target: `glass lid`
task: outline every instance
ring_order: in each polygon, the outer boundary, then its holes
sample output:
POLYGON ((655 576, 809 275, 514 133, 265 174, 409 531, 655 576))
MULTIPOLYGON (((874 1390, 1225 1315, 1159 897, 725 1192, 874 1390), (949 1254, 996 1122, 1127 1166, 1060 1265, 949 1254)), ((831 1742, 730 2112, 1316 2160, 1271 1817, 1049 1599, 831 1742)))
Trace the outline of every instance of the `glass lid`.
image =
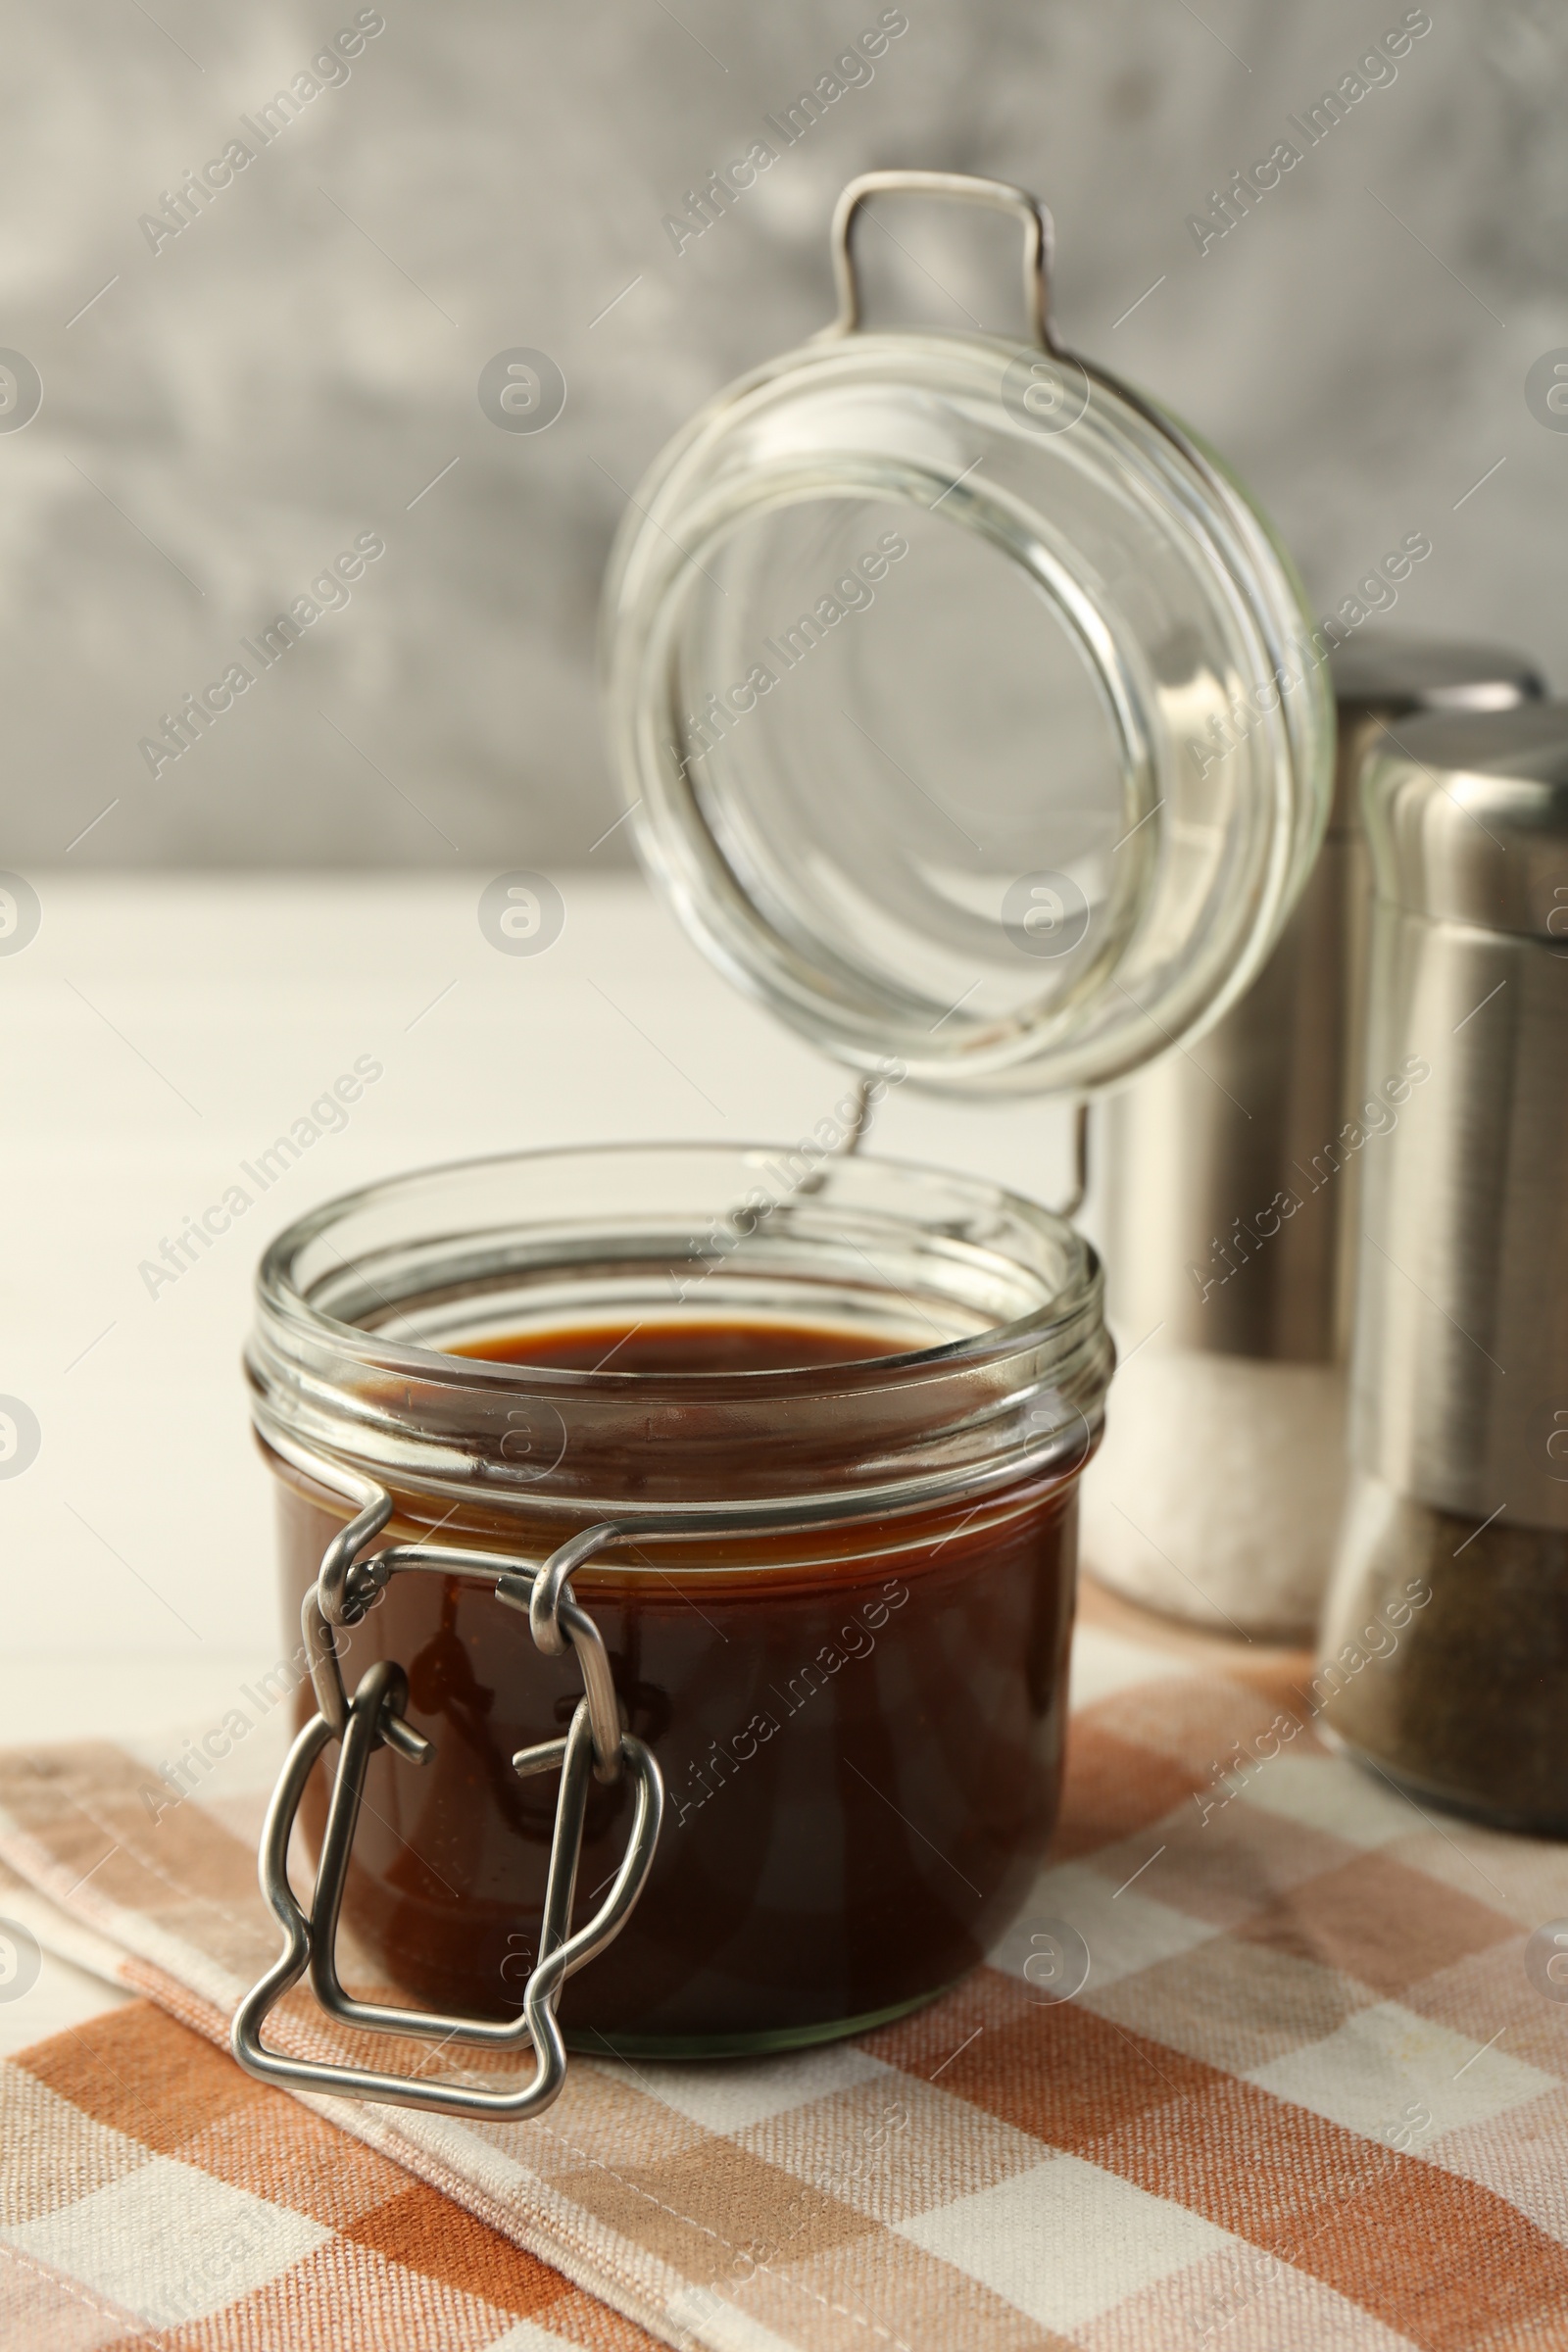
POLYGON ((927 1086, 1084 1093, 1118 1081, 1216 1019, 1265 958, 1310 867, 1327 811, 1334 727, 1326 662, 1288 561, 1246 494, 1193 436, 1134 391, 1058 348, 1048 324, 1050 218, 1024 191, 950 173, 869 173, 846 189, 833 223, 840 316, 822 335, 731 385, 668 445, 630 504, 606 583, 605 662, 613 756, 644 858, 700 944, 731 977, 846 1064, 864 1069, 893 1053, 927 1086), (1022 220, 1030 340, 861 328, 853 236, 866 199, 898 192, 1004 206, 1022 220))

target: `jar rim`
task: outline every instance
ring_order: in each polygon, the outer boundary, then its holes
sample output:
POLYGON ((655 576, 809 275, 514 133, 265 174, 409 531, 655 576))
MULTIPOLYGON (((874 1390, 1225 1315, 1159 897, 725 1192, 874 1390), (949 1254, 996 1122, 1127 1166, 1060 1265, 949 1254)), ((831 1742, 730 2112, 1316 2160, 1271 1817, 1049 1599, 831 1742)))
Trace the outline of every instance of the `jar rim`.
MULTIPOLYGON (((369 1334, 365 1327, 327 1315, 292 1281, 292 1269, 305 1247, 360 1209, 415 1195, 439 1179, 484 1168, 532 1165, 583 1157, 604 1161, 651 1154, 671 1158, 696 1151, 777 1157, 795 1148, 779 1143, 713 1144, 676 1139, 543 1147, 428 1163, 332 1197, 297 1218, 270 1242, 257 1266, 258 1303, 346 1341, 366 1340, 365 1360, 425 1372, 458 1370, 480 1386, 505 1385, 524 1371, 530 1380, 587 1393, 596 1385, 665 1387, 684 1381, 706 1384, 744 1384, 749 1394, 788 1394, 791 1386, 819 1384, 823 1367, 680 1373, 589 1369, 501 1362, 369 1334)), ((1074 1278, 1032 1313, 932 1347, 849 1359, 831 1366, 835 1383, 849 1376, 906 1372, 925 1364, 983 1363, 1043 1341, 1080 1315, 1095 1287, 1100 1262, 1093 1247, 1066 1219, 1004 1186, 933 1165, 866 1153, 858 1164, 897 1170, 906 1177, 929 1177, 990 1199, 1057 1239, 1069 1235, 1081 1257, 1074 1278)))
MULTIPOLYGON (((564 1427, 593 1428, 601 1470, 610 1421, 581 1418, 622 1412, 635 1442, 640 1410, 717 1407, 745 1421, 763 1456, 776 1426, 779 1461, 813 1416, 818 1430, 833 1400, 862 1397, 883 1417, 868 1460, 840 1464, 846 1477, 891 1498, 911 1494, 959 1465, 1043 1464, 1080 1426, 1095 1443, 1112 1363, 1097 1252, 1065 1219, 989 1180, 876 1155, 822 1156, 822 1186, 790 1206, 778 1236, 751 1229, 693 1316, 686 1298, 662 1319, 749 1319, 724 1283, 778 1281, 789 1252, 858 1248, 856 1236, 914 1250, 931 1282, 925 1306, 975 1326, 926 1345, 789 1370, 680 1372, 571 1368, 488 1359, 352 1318, 342 1309, 380 1298, 387 1321, 487 1312, 486 1267, 500 1299, 534 1279, 547 1298, 621 1260, 592 1251, 596 1235, 652 1234, 651 1266, 678 1229, 667 1210, 638 1207, 707 1175, 733 1200, 747 1176, 801 1155, 789 1146, 627 1142, 490 1154, 404 1172, 321 1203, 293 1222, 267 1248, 257 1274, 258 1320, 245 1357, 256 1423, 393 1487, 488 1494, 537 1506, 571 1507, 561 1479, 501 1457, 509 1408, 529 1397, 564 1427), (532 1181, 547 1203, 584 1197, 591 1208, 570 1222, 539 1215, 514 1224, 519 1250, 508 1254, 496 1212, 532 1181), (593 1214, 593 1200, 619 1200, 614 1217, 593 1214), (987 1320, 986 1299, 1022 1307, 987 1320), (358 1224, 363 1248, 338 1247, 358 1224), (479 1212, 466 1228, 453 1208, 479 1212)), ((857 1300, 867 1317, 901 1297, 915 1316, 923 1308, 862 1250, 857 1300)), ((522 1316, 540 1330, 581 1327, 620 1308, 578 1311, 565 1303, 522 1316)), ((772 1311, 784 1323, 835 1321, 799 1297, 772 1311)), ((686 1262, 708 1281, 697 1235, 686 1262)))

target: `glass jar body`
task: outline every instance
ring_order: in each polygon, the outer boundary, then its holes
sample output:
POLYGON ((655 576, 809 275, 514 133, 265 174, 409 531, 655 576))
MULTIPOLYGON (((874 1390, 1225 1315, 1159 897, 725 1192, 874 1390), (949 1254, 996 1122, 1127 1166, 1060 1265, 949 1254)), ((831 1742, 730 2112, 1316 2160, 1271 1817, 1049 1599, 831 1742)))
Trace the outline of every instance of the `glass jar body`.
MULTIPOLYGON (((568 2044, 678 2055, 788 2046, 870 2025, 929 1997, 972 1968, 1019 1910, 1046 1854, 1059 1793, 1077 1530, 1073 1487, 1053 1484, 1006 1498, 961 1533, 966 1504, 803 1571, 752 1562, 693 1579, 577 1575, 573 1588, 602 1630, 629 1728, 652 1748, 666 1783, 666 1818, 648 1887, 626 1933, 564 1989, 559 2010, 568 2044)), ((373 1759, 344 1912, 349 1929, 401 1993, 444 2012, 502 2018, 516 2010, 537 1946, 556 1794, 554 1779, 517 1780, 510 1766, 516 1749, 562 1735, 581 1690, 573 1660, 541 1658, 525 1622, 472 1583, 402 1579, 352 1635, 346 1662, 351 1683, 377 1657, 397 1658, 411 1676, 406 1719, 433 1742, 433 1764, 417 1773, 383 1748, 373 1759)), ((279 1514, 285 1608, 297 1610, 342 1515, 284 1476, 279 1514)), ((591 1791, 578 1880, 585 1898, 612 1876, 625 1843, 632 1800, 625 1782, 591 1791)), ((327 1790, 318 1775, 301 1817, 318 1853, 327 1790)), ((445 1539, 506 1549, 502 1530, 448 1522, 445 1539)))
MULTIPOLYGON (((858 2029, 928 1998, 973 1966, 1021 1908, 1046 1853, 1059 1793, 1079 1474, 1097 1440, 1109 1362, 1093 1253, 1066 1226, 983 1185, 862 1161, 812 1170, 765 1209, 737 1152, 558 1153, 492 1165, 477 1181, 513 1198, 508 1233, 440 1192, 477 1179, 461 1169, 385 1191, 276 1246, 252 1360, 262 1439, 277 1438, 284 1607, 297 1611, 351 1505, 299 1465, 299 1443, 389 1492, 396 1514, 377 1544, 422 1540, 531 1561, 612 1514, 638 1520, 637 1541, 577 1570, 571 1588, 603 1633, 626 1725, 654 1752, 667 1788, 664 1824, 643 1899, 620 1938, 564 1987, 559 2013, 569 2042, 648 2054, 708 2054, 790 2046, 858 2029), (767 1336, 770 1362, 790 1358, 790 1331, 832 1335, 827 1358, 777 1371, 622 1370, 664 1332, 674 1367, 691 1342, 711 1360, 737 1327, 767 1336), (498 1332, 601 1336, 605 1368, 564 1372, 479 1354, 498 1332), (728 1252, 714 1257, 712 1218, 671 1211, 705 1191, 733 1209, 728 1252), (671 1510, 712 1514, 712 1533, 661 1533, 671 1510), (591 1198, 601 1179, 622 1202, 612 1228, 591 1198)), ((363 1977, 422 2007, 501 2019, 517 2010, 537 1951, 556 1779, 516 1777, 514 1753, 562 1735, 581 1690, 573 1660, 549 1658, 487 1586, 432 1574, 401 1578, 340 1642, 349 1688, 381 1657, 408 1672, 407 1720, 435 1750, 422 1772, 384 1748, 373 1757, 343 1909, 363 1977)), ((583 1917, 620 1858, 631 1804, 624 1785, 594 1785, 577 1881, 583 1917)), ((327 1788, 318 1773, 301 1816, 318 1851, 327 1788)))

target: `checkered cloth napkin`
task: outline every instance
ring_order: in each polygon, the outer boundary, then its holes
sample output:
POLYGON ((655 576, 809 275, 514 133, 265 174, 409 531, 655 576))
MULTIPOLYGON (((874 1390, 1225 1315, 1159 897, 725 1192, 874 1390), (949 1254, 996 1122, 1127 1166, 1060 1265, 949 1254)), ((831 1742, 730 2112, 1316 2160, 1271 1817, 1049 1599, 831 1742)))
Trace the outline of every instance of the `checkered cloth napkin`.
MULTIPOLYGON (((649 2339, 728 2352, 1010 2352, 1074 2344, 1090 2352, 1482 2352, 1568 2345, 1568 2016, 1529 1938, 1568 1913, 1568 1853, 1429 1814, 1322 1749, 1295 1677, 1171 1656, 1091 1624, 1078 1635, 1068 1795, 1053 1867, 991 1964, 926 2011, 850 2043, 768 2063, 637 2066, 573 2058, 563 2099, 537 2123, 482 2126, 262 2090, 216 2049, 235 2000, 274 1950, 254 1880, 253 1845, 277 1725, 259 1722, 198 1794, 153 1817, 143 1793, 161 1757, 92 1744, 0 1757, 0 1911, 152 1997, 0 2069, 0 2274, 7 2345, 382 2346, 639 2346, 649 2339)), ((346 2055, 351 2045, 295 1995, 270 2030, 294 2050, 346 2055)))

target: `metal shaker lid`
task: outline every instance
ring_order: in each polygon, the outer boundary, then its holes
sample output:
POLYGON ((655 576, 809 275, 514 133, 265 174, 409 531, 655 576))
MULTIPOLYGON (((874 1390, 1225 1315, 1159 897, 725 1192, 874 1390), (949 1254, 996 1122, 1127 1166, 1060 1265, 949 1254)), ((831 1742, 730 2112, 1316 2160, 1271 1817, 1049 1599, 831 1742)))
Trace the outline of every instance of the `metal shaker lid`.
POLYGON ((1359 831, 1360 818, 1359 782, 1362 765, 1378 732, 1416 711, 1496 712, 1544 696, 1546 689, 1539 670, 1518 652, 1481 643, 1378 631, 1347 640, 1334 649, 1330 663, 1339 726, 1334 799, 1329 827, 1331 833, 1359 831))
POLYGON ((1396 713, 1401 710, 1483 711, 1504 710, 1544 694, 1543 684, 1533 664, 1520 654, 1492 645, 1386 632, 1352 638, 1335 649, 1330 664, 1337 702, 1342 710, 1396 713))
POLYGON ((1427 713, 1384 737, 1363 773, 1364 812, 1377 894, 1415 914, 1556 940, 1568 933, 1568 702, 1535 702, 1500 710, 1427 713))

